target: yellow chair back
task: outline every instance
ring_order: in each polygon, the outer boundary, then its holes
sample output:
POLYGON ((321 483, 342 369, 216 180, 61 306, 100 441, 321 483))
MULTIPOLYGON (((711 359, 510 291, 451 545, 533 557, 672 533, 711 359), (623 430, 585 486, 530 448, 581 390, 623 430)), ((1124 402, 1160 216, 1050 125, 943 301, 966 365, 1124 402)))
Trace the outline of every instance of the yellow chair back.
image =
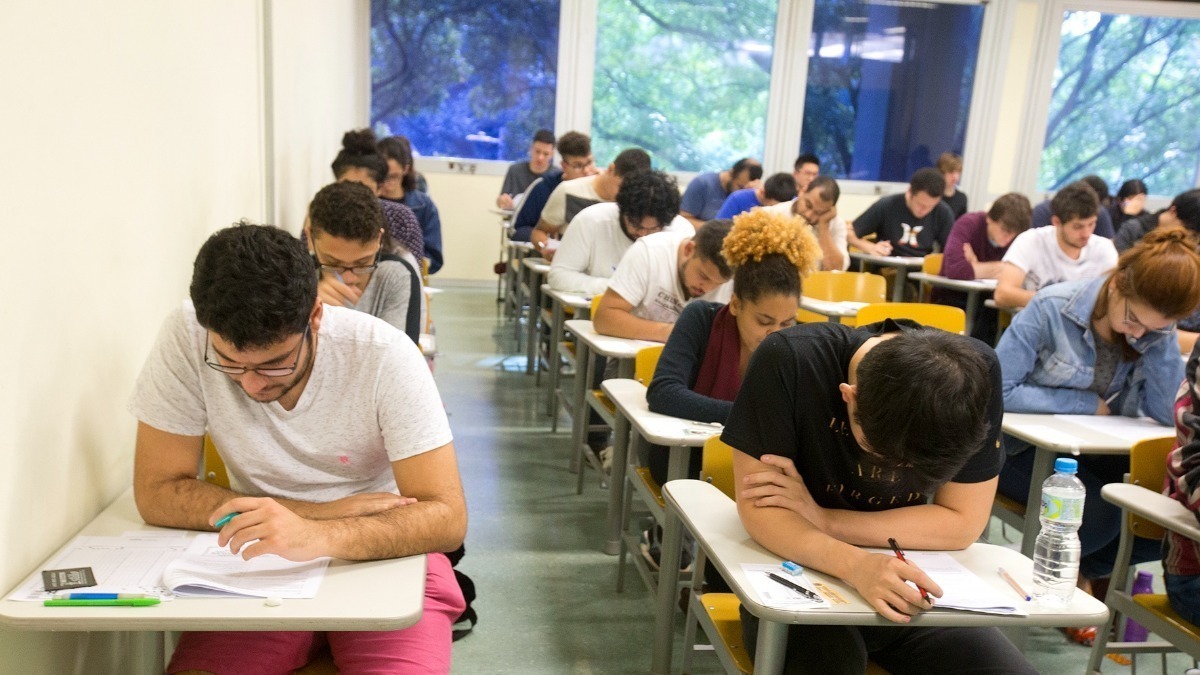
POLYGON ((590 311, 590 315, 592 318, 594 320, 598 306, 599 306, 600 302, 604 295, 604 293, 600 293, 592 298, 591 302, 590 311))
POLYGON ((204 446, 202 475, 204 480, 229 490, 230 486, 226 467, 209 435, 204 435, 204 446))
POLYGON ((924 303, 888 303, 870 304, 860 310, 857 316, 858 325, 862 326, 889 318, 901 318, 913 320, 923 325, 937 328, 960 335, 965 332, 965 311, 956 307, 924 303))
POLYGON ((656 346, 646 347, 638 351, 635 357, 635 379, 644 385, 648 386, 652 379, 659 359, 664 348, 661 344, 656 346))
POLYGON ((734 478, 732 466, 732 456, 733 448, 720 440, 720 436, 716 435, 708 439, 703 447, 702 462, 700 479, 712 484, 732 499, 736 499, 734 488, 734 478))
MULTIPOLYGON (((1160 493, 1164 485, 1166 470, 1166 457, 1175 445, 1175 436, 1143 440, 1132 445, 1130 455, 1130 482, 1160 493)), ((1164 535, 1164 529, 1148 520, 1144 520, 1136 514, 1130 513, 1130 529, 1136 536, 1152 539, 1161 539, 1164 535)))
POLYGON ((943 261, 943 253, 933 253, 925 256, 921 271, 928 274, 933 274, 940 275, 943 261))
MULTIPOLYGON (((882 275, 871 273, 832 271, 817 271, 804 278, 802 285, 802 295, 819 300, 862 302, 868 303, 885 302, 887 298, 887 281, 882 275)), ((797 322, 825 321, 826 317, 800 308, 797 313, 797 322)), ((853 320, 845 320, 846 324, 855 325, 853 320)))

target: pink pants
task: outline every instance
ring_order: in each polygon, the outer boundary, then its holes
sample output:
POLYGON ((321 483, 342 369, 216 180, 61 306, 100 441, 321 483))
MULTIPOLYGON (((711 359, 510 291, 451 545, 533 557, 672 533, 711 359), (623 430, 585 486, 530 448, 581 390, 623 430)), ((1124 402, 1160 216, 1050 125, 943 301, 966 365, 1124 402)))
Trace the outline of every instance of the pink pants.
POLYGON ((448 560, 443 553, 428 554, 424 609, 420 621, 409 628, 392 631, 305 632, 301 631, 259 632, 189 632, 182 634, 166 673, 190 670, 208 671, 220 675, 251 675, 286 674, 305 666, 315 654, 328 644, 341 675, 378 674, 443 674, 451 672, 451 625, 465 609, 465 602, 448 560))

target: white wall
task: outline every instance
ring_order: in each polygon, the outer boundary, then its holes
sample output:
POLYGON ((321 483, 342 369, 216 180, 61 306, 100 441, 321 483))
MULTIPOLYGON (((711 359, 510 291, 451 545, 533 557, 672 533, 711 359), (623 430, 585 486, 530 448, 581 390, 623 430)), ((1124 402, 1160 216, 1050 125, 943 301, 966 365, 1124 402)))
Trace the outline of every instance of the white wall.
MULTIPOLYGON (((185 297, 194 253, 208 234, 242 217, 269 221, 264 183, 260 3, 256 0, 194 3, 135 0, 41 2, 34 0, 6 0, 0 7, 0 208, 6 252, 0 275, 5 294, 0 335, 0 454, 6 461, 0 480, 0 593, 12 587, 130 484, 135 420, 124 410, 132 385, 165 314, 185 297)), ((297 227, 296 212, 330 175, 328 167, 342 131, 364 121, 365 31, 359 30, 368 0, 330 4, 310 0, 274 4, 276 80, 281 111, 275 146, 286 166, 279 168, 279 222, 297 227)), ((0 673, 70 673, 78 659, 122 662, 107 635, 0 633, 0 673)))

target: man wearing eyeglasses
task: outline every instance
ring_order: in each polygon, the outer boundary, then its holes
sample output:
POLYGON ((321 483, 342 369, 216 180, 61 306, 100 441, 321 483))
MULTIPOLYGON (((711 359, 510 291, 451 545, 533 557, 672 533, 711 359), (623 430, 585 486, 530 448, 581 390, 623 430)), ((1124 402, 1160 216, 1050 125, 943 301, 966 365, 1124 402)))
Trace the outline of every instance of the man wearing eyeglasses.
POLYGON ((426 596, 421 621, 406 630, 379 632, 184 632, 168 669, 219 672, 289 672, 305 665, 311 648, 328 641, 336 660, 357 658, 380 671, 449 672, 451 624, 466 606, 444 552, 460 546, 466 530, 466 512, 450 429, 437 389, 417 347, 395 328, 367 314, 321 302, 312 258, 297 237, 271 227, 240 224, 215 233, 198 252, 188 300, 167 318, 136 385, 129 408, 139 420, 135 452, 134 487, 138 510, 148 524, 209 531, 224 515, 235 514, 219 531, 218 543, 248 559, 271 553, 297 562, 325 556, 349 560, 369 560, 427 554, 426 596), (229 470, 230 490, 196 479, 205 434, 213 440, 229 470))
MULTIPOLYGON (((530 185, 524 192, 516 204, 512 219, 513 232, 510 240, 529 242, 538 223, 542 212, 551 194, 562 182, 593 175, 597 173, 592 155, 589 135, 575 131, 571 131, 564 134, 558 139, 557 148, 562 158, 561 171, 556 172, 548 171, 530 185)), ((544 232, 538 234, 544 244, 546 236, 544 232)))

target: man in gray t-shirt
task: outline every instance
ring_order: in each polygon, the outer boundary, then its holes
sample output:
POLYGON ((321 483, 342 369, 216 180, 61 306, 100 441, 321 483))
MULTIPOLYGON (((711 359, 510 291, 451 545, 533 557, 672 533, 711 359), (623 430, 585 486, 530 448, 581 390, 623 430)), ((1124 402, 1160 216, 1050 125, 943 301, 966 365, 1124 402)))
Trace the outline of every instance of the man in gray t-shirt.
MULTIPOLYGON (((328 639, 336 656, 357 654, 378 665, 416 657, 448 671, 452 623, 466 606, 444 553, 460 546, 466 530, 466 511, 448 422, 433 379, 416 345, 395 328, 367 314, 321 303, 312 258, 298 238, 275 228, 242 224, 215 233, 202 247, 195 262, 189 301, 168 318, 136 384, 129 410, 138 418, 134 476, 135 499, 141 516, 151 525, 211 531, 218 519, 234 514, 219 530, 218 543, 247 559, 268 553, 299 561, 327 556, 354 561, 427 554, 425 607, 420 621, 409 629, 380 633, 340 633, 328 639), (229 470, 230 490, 196 478, 205 434, 211 438, 229 470)), ((189 632, 182 635, 169 669, 224 672, 232 653, 249 672, 265 672, 270 665, 304 663, 311 643, 294 632, 234 633, 189 632)))

